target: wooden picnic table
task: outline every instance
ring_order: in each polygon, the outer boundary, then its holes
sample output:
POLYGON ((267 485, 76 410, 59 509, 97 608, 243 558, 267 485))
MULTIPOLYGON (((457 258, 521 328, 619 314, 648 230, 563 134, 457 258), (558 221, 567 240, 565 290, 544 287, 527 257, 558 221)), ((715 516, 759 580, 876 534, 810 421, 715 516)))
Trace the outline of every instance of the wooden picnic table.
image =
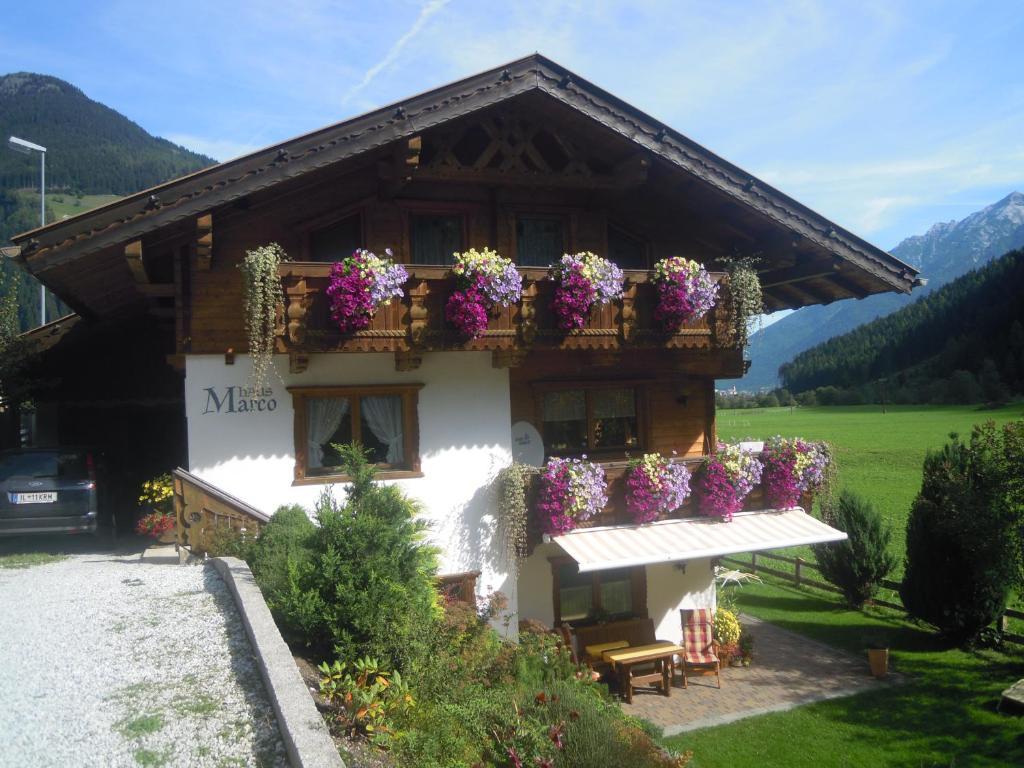
POLYGON ((603 651, 602 658, 620 672, 627 704, 632 702, 634 684, 651 684, 660 685, 665 696, 670 696, 674 666, 673 657, 685 653, 681 646, 667 641, 659 641, 652 644, 603 651), (655 671, 650 673, 634 675, 633 667, 638 665, 654 663, 655 671))

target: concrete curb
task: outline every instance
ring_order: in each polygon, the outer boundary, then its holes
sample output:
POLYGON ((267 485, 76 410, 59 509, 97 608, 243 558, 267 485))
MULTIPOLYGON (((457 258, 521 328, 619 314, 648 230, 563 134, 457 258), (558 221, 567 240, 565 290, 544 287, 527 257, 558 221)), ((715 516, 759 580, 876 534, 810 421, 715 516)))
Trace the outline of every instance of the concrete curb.
POLYGON ((282 638, 251 572, 246 563, 236 558, 224 557, 210 560, 228 586, 238 607, 245 629, 255 653, 259 670, 274 710, 292 768, 346 768, 327 729, 300 675, 289 650, 282 638))

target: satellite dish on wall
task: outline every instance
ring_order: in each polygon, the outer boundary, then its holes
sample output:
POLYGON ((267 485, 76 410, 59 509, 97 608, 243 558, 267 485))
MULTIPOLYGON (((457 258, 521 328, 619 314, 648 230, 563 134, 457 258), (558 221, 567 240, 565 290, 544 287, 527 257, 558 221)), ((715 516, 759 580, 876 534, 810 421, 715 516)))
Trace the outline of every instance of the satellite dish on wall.
POLYGON ((544 448, 541 436, 533 425, 524 421, 519 421, 512 425, 512 453, 515 461, 529 466, 540 467, 544 464, 544 448))

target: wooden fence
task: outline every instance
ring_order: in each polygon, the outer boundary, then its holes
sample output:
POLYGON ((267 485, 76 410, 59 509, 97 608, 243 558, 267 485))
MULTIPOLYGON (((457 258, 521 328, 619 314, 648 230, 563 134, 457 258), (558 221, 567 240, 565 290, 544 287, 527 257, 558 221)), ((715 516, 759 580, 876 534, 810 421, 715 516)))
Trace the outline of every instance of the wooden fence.
MULTIPOLYGON (((731 557, 722 558, 723 562, 749 569, 751 574, 765 573, 796 584, 809 586, 831 592, 841 594, 841 590, 833 585, 819 579, 808 578, 805 571, 810 570, 820 574, 820 569, 815 562, 801 557, 790 557, 767 552, 752 552, 750 563, 731 557), (793 566, 792 572, 759 564, 759 558, 786 563, 793 566)), ((1007 609, 999 619, 998 626, 1003 635, 1004 640, 1019 644, 1024 644, 1024 634, 1009 632, 1009 620, 1024 620, 1024 611, 1007 609)), ((902 603, 876 598, 872 598, 867 604, 905 611, 902 603)), ((901 583, 885 579, 880 582, 881 588, 892 590, 895 594, 895 599, 899 600, 898 591, 901 583)))

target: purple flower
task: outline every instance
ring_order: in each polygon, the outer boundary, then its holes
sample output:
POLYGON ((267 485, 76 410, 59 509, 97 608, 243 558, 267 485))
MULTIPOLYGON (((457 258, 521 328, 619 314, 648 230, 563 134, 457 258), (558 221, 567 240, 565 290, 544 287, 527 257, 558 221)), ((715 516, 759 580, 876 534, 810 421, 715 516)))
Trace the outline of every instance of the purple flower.
POLYGON ((330 279, 326 292, 329 299, 332 318, 336 321, 342 333, 347 334, 367 328, 374 314, 381 305, 404 295, 402 286, 409 277, 404 267, 378 257, 370 251, 359 249, 354 252, 352 256, 334 264, 331 270, 330 279))
POLYGON ((715 454, 709 456, 705 459, 700 480, 700 512, 705 515, 722 517, 726 522, 742 509, 745 498, 761 480, 762 472, 762 464, 754 453, 741 450, 738 446, 719 443, 715 454))
POLYGON ((603 468, 584 459, 550 458, 540 473, 540 487, 536 503, 536 513, 543 522, 548 533, 559 534, 573 530, 581 522, 585 522, 599 513, 605 506, 608 500, 605 476, 603 468))
POLYGON ((461 336, 467 339, 474 339, 480 337, 486 329, 488 324, 487 310, 484 298, 476 287, 472 287, 467 289, 454 291, 448 299, 445 310, 446 319, 457 329, 461 336))
POLYGON ((657 261, 653 271, 659 298, 658 304, 655 310, 655 318, 666 333, 675 333, 684 322, 700 318, 714 306, 717 297, 718 287, 702 265, 694 261, 678 257, 671 257, 657 261))
POLYGON ((558 282, 552 302, 552 308, 562 330, 571 331, 583 328, 593 305, 607 303, 622 297, 624 276, 621 269, 611 262, 588 252, 571 255, 565 254, 551 269, 551 276, 558 282))
POLYGON ((772 507, 781 509, 796 506, 804 493, 820 486, 825 478, 826 470, 831 460, 828 448, 825 444, 806 441, 800 438, 788 439, 777 436, 766 441, 763 457, 764 466, 763 483, 767 501, 772 507))
POLYGON ((684 504, 690 493, 690 474, 685 465, 671 462, 658 453, 644 455, 642 459, 632 462, 626 480, 626 503, 637 524, 649 523, 676 510, 684 504))
POLYGON ((463 253, 456 253, 452 270, 459 288, 451 296, 446 306, 446 317, 465 339, 478 338, 487 328, 487 312, 496 306, 506 306, 516 302, 521 298, 522 278, 511 261, 502 257, 495 251, 486 248, 481 252, 472 249, 463 253))

